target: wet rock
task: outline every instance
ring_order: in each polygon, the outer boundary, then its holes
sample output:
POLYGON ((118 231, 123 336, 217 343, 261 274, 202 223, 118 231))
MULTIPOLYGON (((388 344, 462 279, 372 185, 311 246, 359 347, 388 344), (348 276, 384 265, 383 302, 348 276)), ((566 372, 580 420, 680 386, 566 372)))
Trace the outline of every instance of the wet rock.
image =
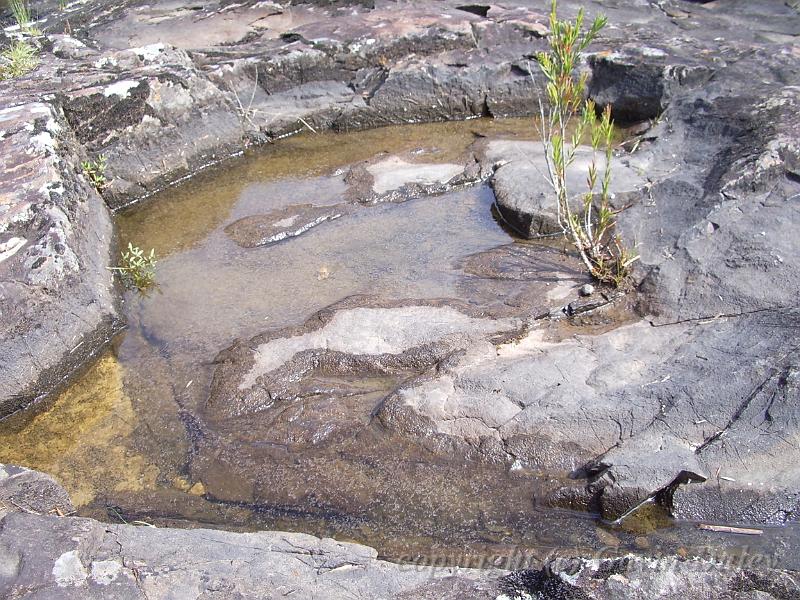
POLYGON ((373 179, 373 191, 378 194, 384 194, 410 184, 424 185, 428 186, 438 184, 443 185, 464 172, 464 166, 455 164, 439 164, 409 163, 398 157, 390 157, 386 159, 371 165, 367 169, 373 179))
MULTIPOLYGON (((572 347, 569 361, 557 367, 545 366, 571 345, 566 339, 549 348, 541 337, 514 359, 501 355, 450 363, 437 377, 403 387, 385 408, 410 410, 439 432, 469 440, 495 439, 523 460, 550 469, 569 468, 558 457, 598 455, 573 474, 586 480, 585 493, 613 519, 647 498, 657 496, 679 516, 736 521, 783 522, 797 510, 796 483, 790 465, 797 457, 780 438, 794 431, 796 388, 793 382, 797 352, 788 342, 797 317, 792 294, 798 280, 796 250, 789 242, 797 218, 791 202, 800 191, 793 173, 796 155, 796 92, 783 84, 799 67, 781 51, 771 59, 778 79, 742 86, 766 54, 731 62, 715 61, 698 70, 687 60, 687 71, 653 69, 652 81, 668 72, 678 75, 673 84, 653 87, 664 121, 645 135, 645 144, 625 160, 633 172, 647 177, 642 200, 619 214, 619 228, 630 245, 638 242, 642 258, 637 277, 642 291, 640 310, 650 321, 638 326, 639 345, 634 349, 624 328, 593 337, 590 356, 572 347), (611 357, 620 347, 628 347, 628 367, 615 376, 614 362, 593 364, 597 357, 611 357), (520 404, 500 426, 494 416, 503 414, 509 399, 520 404), (537 379, 521 385, 525 393, 513 393, 526 375, 537 379), (541 416, 558 424, 552 428, 535 420, 541 416), (568 398, 582 398, 573 413, 568 398), (717 72, 709 82, 707 68, 717 72), (746 458, 736 451, 747 447, 746 458)), ((504 182, 512 202, 531 196, 530 186, 511 187, 513 163, 498 167, 494 183, 501 214, 504 182)), ((674 55, 640 51, 641 64, 676 61, 674 55)), ((516 226, 524 232, 539 231, 529 216, 516 226)), ((617 90, 614 102, 624 106, 624 92, 617 90)), ((385 420, 403 430, 402 421, 385 420)), ((739 48, 724 51, 739 58, 739 48)))
POLYGON ((383 202, 401 202, 420 197, 433 196, 451 191, 456 188, 476 183, 481 180, 480 167, 472 155, 466 152, 455 162, 423 162, 419 157, 426 153, 421 150, 387 156, 383 154, 350 167, 345 177, 348 188, 348 197, 361 204, 373 204, 383 202))
MULTIPOLYGON (((540 29, 541 15, 507 9, 488 20, 453 7, 409 7, 398 21, 394 5, 352 10, 336 7, 292 7, 291 11, 269 4, 191 7, 172 5, 89 10, 77 5, 68 16, 73 35, 52 35, 52 53, 44 54, 37 85, 17 86, 14 95, 53 93, 63 108, 71 127, 92 155, 107 154, 110 183, 104 195, 111 206, 117 208, 147 196, 188 175, 236 153, 249 143, 261 143, 301 131, 344 130, 397 123, 528 114, 534 92, 529 76, 513 65, 525 57, 531 32, 540 29)), ((67 27, 66 15, 53 10, 44 16, 48 29, 59 32, 67 27)))
MULTIPOLYGON (((511 457, 544 472, 574 476, 584 504, 613 516, 666 489, 664 500, 680 516, 775 523, 790 521, 798 513, 797 448, 797 290, 798 115, 797 11, 782 2, 710 3, 651 3, 602 0, 612 22, 588 60, 592 96, 622 119, 658 118, 617 173, 634 172, 640 184, 620 190, 615 208, 640 200, 618 215, 619 233, 641 256, 636 273, 641 323, 598 333, 578 329, 534 330, 516 344, 490 344, 497 320, 427 308, 418 324, 432 329, 431 337, 400 327, 392 306, 348 326, 361 335, 356 345, 338 328, 332 348, 319 332, 337 318, 255 339, 256 350, 241 342, 219 356, 217 388, 204 413, 226 450, 207 442, 193 468, 201 471, 219 455, 246 469, 261 464, 257 483, 232 468, 202 482, 212 496, 250 499, 282 482, 265 456, 297 444, 305 448, 364 430, 368 423, 440 457, 456 449, 499 462, 511 457), (401 329, 381 332, 376 314, 401 329), (672 486, 686 474, 705 483, 672 486), (432 325, 443 313, 446 333, 432 325), (270 417, 249 430, 259 412, 270 417)), ((78 175, 78 154, 109 154, 107 201, 116 207, 138 199, 241 149, 246 140, 262 142, 299 131, 534 112, 537 94, 527 65, 535 52, 545 48, 543 21, 525 7, 410 6, 376 3, 375 7, 276 7, 272 4, 135 6, 90 3, 47 15, 47 25, 69 18, 82 45, 56 37, 33 75, 0 84, 3 152, 7 174, 0 254, 2 286, 2 413, 14 409, 49 390, 102 343, 113 322, 107 267, 110 226, 101 201, 78 175), (63 127, 63 145, 51 148, 52 122, 63 127)), ((502 216, 527 237, 554 230, 554 215, 530 184, 535 174, 525 155, 497 168, 495 187, 502 216)), ((536 274, 507 268, 522 252, 478 257, 467 266, 500 282, 527 281, 536 274)), ((89 569, 70 547, 56 559, 59 582, 73 586, 87 579, 89 569)), ((490 307, 507 317, 531 307, 518 289, 490 307)), ((368 480, 388 471, 381 468, 347 471, 366 496, 373 492, 368 480)), ((341 493, 322 507, 344 510, 355 501, 341 493)), ((303 480, 281 498, 289 505, 310 486, 303 480)), ((619 572, 598 585, 625 586, 628 574, 619 572)), ((579 3, 562 0, 562 9, 573 15, 579 3)), ((16 573, 22 563, 13 554, 7 570, 16 573)), ((557 285, 552 300, 577 286, 557 285)))
POLYGON ((435 377, 405 385, 381 408, 386 414, 409 409, 422 420, 384 418, 385 425, 411 436, 421 422, 441 433, 481 444, 488 439, 497 440, 520 460, 545 470, 572 470, 568 456, 586 468, 573 471, 573 476, 586 479, 585 492, 609 519, 615 519, 648 498, 655 498, 680 515, 725 521, 784 522, 798 507, 792 452, 779 451, 784 433, 795 418, 797 386, 794 378, 796 354, 781 333, 772 329, 776 314, 710 323, 689 323, 658 329, 645 322, 573 341, 546 342, 536 330, 520 342, 502 346, 499 351, 448 362, 435 377), (732 351, 749 367, 731 372, 727 357, 732 351), (731 452, 731 448, 749 448, 746 458, 731 452), (727 478, 720 489, 719 471, 727 478), (764 463, 763 456, 780 456, 764 463))
POLYGON ((448 306, 425 305, 373 306, 368 302, 362 306, 334 308, 313 318, 303 327, 268 333, 244 343, 237 343, 220 355, 208 405, 212 411, 231 416, 258 412, 274 406, 279 397, 290 401, 294 395, 290 392, 299 380, 318 371, 331 376, 365 375, 382 376, 425 370, 448 355, 490 335, 517 329, 521 323, 512 319, 495 320, 474 318, 448 306))
POLYGON ((119 327, 112 289, 112 276, 109 270, 112 235, 110 216, 100 197, 79 172, 76 144, 64 122, 49 105, 36 103, 0 109, 0 159, 5 175, 0 184, 0 369, 4 375, 0 381, 0 416, 8 415, 51 392, 82 363, 97 353, 119 327))
MULTIPOLYGON (((389 303, 359 296, 314 316, 304 327, 273 331, 248 341, 238 342, 218 356, 210 398, 202 412, 203 438, 191 463, 193 476, 202 479, 211 498, 223 503, 245 503, 262 512, 301 502, 312 519, 331 519, 336 523, 371 523, 377 516, 422 533, 431 527, 446 532, 463 530, 465 521, 483 531, 482 514, 498 512, 491 506, 530 506, 527 487, 509 483, 506 471, 484 464, 480 453, 459 438, 443 436, 409 411, 395 410, 391 399, 398 386, 410 379, 429 377, 457 356, 492 352, 492 340, 517 334, 522 325, 519 319, 485 317, 482 310, 452 301, 389 303), (464 472, 466 460, 482 473, 478 480, 455 476, 464 472), (463 508, 456 515, 440 500, 445 496, 463 508), (400 421, 411 436, 397 436, 400 421), (412 479, 403 477, 409 468, 416 474, 412 479), (480 481, 482 493, 475 495, 476 481, 480 481)), ((505 460, 500 449, 493 460, 505 460)))
POLYGON ((57 513, 64 515, 72 513, 74 510, 68 494, 58 482, 48 475, 22 467, 10 465, 0 465, 0 515, 8 511, 18 511, 42 514, 52 514, 57 513))
MULTIPOLYGON (((530 238, 562 232, 558 222, 557 208, 547 180, 547 168, 541 143, 533 142, 493 141, 488 144, 482 162, 487 165, 499 165, 490 180, 495 193, 498 212, 511 227, 525 237, 530 238)), ((645 180, 638 172, 627 165, 627 161, 616 157, 612 162, 611 204, 616 207, 621 207, 636 199, 640 190, 645 187, 645 180)), ((575 159, 567 172, 567 185, 574 195, 571 207, 576 212, 582 212, 583 195, 586 191, 586 175, 594 155, 591 148, 579 147, 575 159)), ((605 158, 597 155, 598 168, 602 174, 605 158)), ((595 195, 600 187, 595 187, 595 195)))
POLYGON ((227 226, 224 231, 239 245, 246 248, 252 248, 269 245, 285 239, 298 236, 327 221, 338 219, 354 209, 348 205, 338 205, 330 207, 316 207, 310 204, 289 206, 264 215, 254 215, 242 218, 227 226))
MULTIPOLYGON (((475 439, 494 438, 515 448, 514 454, 521 460, 542 469, 553 470, 565 469, 574 460, 603 453, 619 434, 619 427, 610 416, 616 413, 618 401, 614 399, 621 382, 617 377, 624 373, 640 382, 645 376, 645 362, 640 363, 638 357, 657 347, 662 336, 645 335, 648 325, 635 325, 618 329, 606 336, 590 337, 574 341, 550 342, 545 340, 542 331, 534 331, 522 340, 505 344, 496 350, 461 361, 455 360, 440 368, 439 376, 422 382, 412 382, 401 388, 393 402, 409 407, 442 433, 475 439), (595 435, 589 437, 578 433, 589 422, 595 435), (558 451, 560 444, 569 452, 558 451)), ((629 398, 627 405, 633 413, 650 413, 646 402, 638 403, 629 398)))

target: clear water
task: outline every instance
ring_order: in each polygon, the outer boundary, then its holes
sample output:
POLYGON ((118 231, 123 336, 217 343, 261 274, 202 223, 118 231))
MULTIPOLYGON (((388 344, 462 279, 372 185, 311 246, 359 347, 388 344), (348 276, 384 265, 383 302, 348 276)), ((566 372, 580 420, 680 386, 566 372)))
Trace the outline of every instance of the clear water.
POLYGON ((264 151, 221 166, 117 218, 121 246, 131 241, 158 254, 157 287, 149 294, 126 293, 124 309, 130 326, 108 353, 44 410, 20 414, 0 424, 0 461, 26 465, 56 475, 68 489, 80 513, 106 520, 141 520, 165 525, 294 530, 368 543, 389 559, 481 566, 526 566, 551 553, 686 553, 799 567, 790 549, 798 536, 795 528, 768 529, 763 536, 745 539, 699 531, 690 524, 677 524, 653 510, 614 530, 601 524, 591 515, 542 507, 538 500, 558 482, 510 473, 506 466, 428 451, 414 440, 395 438, 370 422, 376 403, 400 381, 390 378, 354 378, 359 393, 337 402, 304 406, 310 436, 323 419, 344 419, 353 424, 351 434, 314 448, 295 452, 265 444, 259 432, 270 426, 250 421, 206 422, 203 410, 218 353, 239 338, 245 340, 268 329, 300 324, 320 309, 357 293, 393 300, 450 298, 466 301, 491 314, 513 313, 522 304, 547 306, 547 295, 558 285, 580 285, 581 275, 558 250, 515 240, 491 217, 492 193, 483 185, 401 203, 359 207, 353 214, 272 246, 246 249, 232 242, 223 229, 238 219, 295 204, 336 204, 347 195, 346 166, 383 154, 401 154, 407 161, 458 162, 478 135, 527 138, 530 128, 525 121, 495 122, 482 120, 287 139, 264 151), (503 278, 476 267, 474 261, 498 252, 512 258, 505 267, 526 276, 503 278))

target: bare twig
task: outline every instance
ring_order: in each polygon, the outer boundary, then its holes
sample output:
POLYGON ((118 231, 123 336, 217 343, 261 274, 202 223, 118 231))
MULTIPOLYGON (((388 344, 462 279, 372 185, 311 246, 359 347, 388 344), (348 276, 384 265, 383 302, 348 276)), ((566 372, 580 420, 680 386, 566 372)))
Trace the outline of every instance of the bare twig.
POLYGON ((724 533, 729 533, 745 535, 763 535, 763 530, 759 529, 745 528, 729 526, 725 526, 706 524, 699 524, 698 529, 715 532, 724 533))
POLYGON ((17 502, 13 498, 9 498, 9 502, 22 512, 29 514, 38 515, 42 514, 32 509, 28 507, 23 506, 17 502))
POLYGON ((301 117, 298 117, 298 120, 313 133, 318 136, 318 132, 308 123, 301 117))

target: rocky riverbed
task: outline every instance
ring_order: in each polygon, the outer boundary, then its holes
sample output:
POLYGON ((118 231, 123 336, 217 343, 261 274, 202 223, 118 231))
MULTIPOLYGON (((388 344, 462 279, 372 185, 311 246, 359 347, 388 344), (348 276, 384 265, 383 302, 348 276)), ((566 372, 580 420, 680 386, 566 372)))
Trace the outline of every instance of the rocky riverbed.
MULTIPOLYGON (((315 295, 287 285, 287 311, 264 326, 258 302, 230 320, 210 318, 181 300, 179 281, 205 281, 178 259, 213 231, 205 248, 225 249, 246 265, 220 282, 252 282, 250 267, 269 251, 310 253, 321 240, 357 240, 370 230, 424 254, 424 239, 403 234, 392 213, 420 223, 440 216, 460 224, 466 195, 488 183, 495 197, 494 215, 515 235, 525 238, 552 232, 553 216, 542 196, 535 142, 476 127, 456 151, 427 154, 437 143, 388 148, 382 138, 364 138, 365 151, 305 177, 268 206, 238 204, 214 223, 175 227, 163 266, 165 299, 123 299, 109 272, 116 251, 112 212, 256 146, 288 144, 283 136, 427 121, 529 115, 537 102, 530 61, 547 43, 546 3, 516 1, 499 5, 416 2, 354 3, 74 3, 59 11, 55 3, 35 2, 42 64, 26 78, 0 82, 0 366, 0 413, 16 413, 12 431, 29 430, 67 384, 103 352, 128 319, 154 347, 123 345, 121 352, 162 354, 139 364, 158 367, 132 387, 129 428, 165 442, 160 460, 142 450, 136 462, 156 486, 180 479, 194 498, 243 511, 281 508, 284 517, 301 507, 305 518, 363 519, 371 525, 396 502, 449 531, 481 531, 487 520, 514 531, 512 512, 531 505, 593 511, 611 522, 650 499, 679 519, 794 530, 800 498, 798 434, 798 201, 800 197, 800 12, 788 2, 595 1, 588 9, 607 13, 610 24, 586 58, 591 96, 631 128, 614 161, 620 234, 640 253, 631 290, 623 297, 602 289, 583 299, 577 291, 587 280, 557 245, 494 239, 481 248, 470 229, 453 229, 473 251, 442 253, 447 273, 420 284, 421 267, 367 290, 355 270, 340 269, 336 286, 315 295), (100 196, 81 173, 80 160, 108 156, 107 183, 100 196), (169 344, 182 316, 192 315, 198 332, 180 334, 181 355, 169 344), (149 417, 135 410, 141 397, 158 398, 149 417)), ((683 560, 628 558, 558 562, 515 574, 477 570, 406 569, 377 559, 372 549, 301 534, 158 530, 28 513, 70 513, 69 502, 46 481, 59 500, 50 507, 11 490, 1 531, 0 589, 14 597, 126 597, 164 597, 168 588, 185 590, 182 597, 278 597, 294 585, 301 596, 446 597, 651 597, 655 588, 686 597, 796 597, 794 575, 768 566, 795 569, 796 538, 785 532, 759 550, 779 561, 753 568, 683 560), (200 544, 208 555, 195 566, 180 553, 200 544), (247 586, 236 582, 244 568, 251 573, 247 586)), ((141 480, 114 493, 140 495, 133 512, 144 516, 151 490, 141 480)), ((319 283, 329 280, 332 267, 305 262, 319 283)), ((4 460, 17 449, 14 435, 4 435, 4 460)), ((21 473, 10 468, 3 485, 19 485, 21 473)), ((575 14, 579 2, 560 2, 564 15, 575 14)), ((226 162, 217 178, 238 172, 226 162)))

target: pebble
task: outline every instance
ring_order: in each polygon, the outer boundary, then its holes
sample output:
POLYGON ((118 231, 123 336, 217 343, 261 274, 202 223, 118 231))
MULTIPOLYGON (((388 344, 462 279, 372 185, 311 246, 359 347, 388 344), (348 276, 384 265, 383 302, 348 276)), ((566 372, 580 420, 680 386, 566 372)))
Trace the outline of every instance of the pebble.
POLYGON ((599 527, 595 529, 595 533, 598 540, 602 545, 608 548, 618 548, 622 542, 615 535, 599 527))
POLYGON ((583 284, 579 289, 579 294, 582 296, 589 296, 593 294, 595 290, 594 286, 591 284, 583 284))

